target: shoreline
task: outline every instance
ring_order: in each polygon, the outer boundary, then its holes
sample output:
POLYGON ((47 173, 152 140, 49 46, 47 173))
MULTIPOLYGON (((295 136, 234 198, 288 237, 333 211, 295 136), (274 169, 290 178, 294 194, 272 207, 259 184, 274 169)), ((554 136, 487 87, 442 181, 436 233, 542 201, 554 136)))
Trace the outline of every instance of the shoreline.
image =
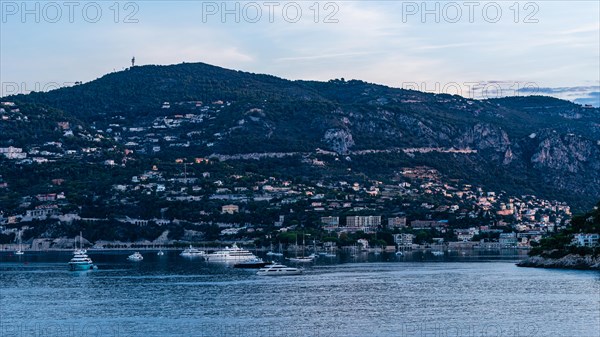
MULTIPOLYGON (((180 246, 176 247, 172 246, 159 246, 161 245, 152 246, 148 245, 143 247, 125 246, 127 247, 99 247, 89 246, 83 248, 89 251, 95 251, 99 252, 104 251, 157 251, 161 250, 166 251, 181 251, 189 247, 189 245, 180 246)), ((462 249, 442 250, 446 253, 455 252, 461 252, 465 253, 470 252, 516 252, 516 255, 524 255, 528 249, 512 248, 500 248, 496 249, 480 248, 474 248, 470 249, 462 249)), ((21 247, 22 251, 35 253, 44 252, 71 252, 76 249, 72 247, 68 248, 57 248, 35 249, 21 247)), ((398 250, 398 252, 407 253, 428 252, 441 250, 432 247, 426 248, 416 248, 405 250, 398 250)), ((216 251, 221 250, 231 244, 226 244, 219 246, 210 246, 192 245, 196 248, 207 251, 216 251)), ((368 249, 359 252, 362 253, 394 253, 397 251, 389 251, 374 249, 368 249)), ((269 247, 258 247, 256 248, 245 248, 251 251, 262 252, 266 252, 270 251, 269 247)), ((9 247, 0 248, 0 253, 7 253, 14 252, 17 248, 9 247)), ((335 250, 339 252, 347 252, 352 251, 352 247, 342 247, 335 250)), ((300 247, 298 250, 292 249, 284 249, 283 252, 296 253, 294 252, 303 250, 300 247)), ((306 250, 310 250, 308 247, 306 250)))
POLYGON ((600 271, 600 256, 584 255, 570 254, 560 258, 548 258, 540 256, 533 256, 521 261, 515 265, 519 267, 539 268, 556 269, 590 270, 596 270, 600 271))

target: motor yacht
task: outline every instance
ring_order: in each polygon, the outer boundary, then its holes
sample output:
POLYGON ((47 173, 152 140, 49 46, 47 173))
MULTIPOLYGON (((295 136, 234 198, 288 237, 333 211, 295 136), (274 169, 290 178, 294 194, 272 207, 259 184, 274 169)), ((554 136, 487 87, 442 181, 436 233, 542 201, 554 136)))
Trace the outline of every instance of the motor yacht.
POLYGON ((262 276, 278 276, 295 275, 299 275, 303 273, 301 269, 290 267, 284 265, 278 264, 273 264, 260 269, 257 273, 257 275, 262 276))
POLYGON ((191 245, 179 254, 181 255, 179 256, 188 257, 203 257, 207 255, 205 251, 202 251, 196 248, 192 247, 192 245, 191 245))
POLYGON ((241 262, 258 258, 254 254, 247 250, 240 248, 234 243, 232 247, 226 247, 225 249, 209 254, 205 256, 208 262, 241 262))
POLYGON ((91 259, 86 253, 86 250, 79 249, 74 251, 74 255, 72 259, 68 263, 69 269, 73 271, 89 270, 95 268, 91 259))

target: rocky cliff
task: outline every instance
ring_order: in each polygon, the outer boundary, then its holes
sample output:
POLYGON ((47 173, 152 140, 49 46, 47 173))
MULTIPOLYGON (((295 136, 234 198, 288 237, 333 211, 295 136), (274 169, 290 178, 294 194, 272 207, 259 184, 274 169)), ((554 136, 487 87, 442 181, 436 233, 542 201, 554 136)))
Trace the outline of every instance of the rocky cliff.
POLYGON ((600 256, 582 255, 570 254, 558 259, 548 258, 538 256, 530 257, 518 263, 517 266, 522 267, 552 268, 567 269, 597 270, 600 270, 600 256))

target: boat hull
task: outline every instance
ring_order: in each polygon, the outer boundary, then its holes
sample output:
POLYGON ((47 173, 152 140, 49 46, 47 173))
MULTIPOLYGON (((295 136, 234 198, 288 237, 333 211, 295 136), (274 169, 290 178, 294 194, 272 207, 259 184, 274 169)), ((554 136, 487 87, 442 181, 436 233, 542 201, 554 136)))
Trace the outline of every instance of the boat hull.
POLYGON ((208 262, 233 263, 239 263, 244 262, 248 260, 254 259, 256 257, 232 257, 214 256, 210 256, 210 254, 206 256, 205 257, 208 262))
POLYGON ((206 254, 202 254, 198 253, 199 254, 187 253, 181 253, 180 256, 188 258, 202 258, 206 257, 206 254))
POLYGON ((259 276, 289 276, 300 275, 302 274, 302 270, 287 270, 285 271, 271 271, 273 272, 267 271, 260 271, 256 274, 259 276))
POLYGON ((238 263, 234 264, 233 268, 248 269, 259 269, 271 264, 272 263, 266 262, 251 262, 247 263, 241 262, 243 263, 238 263))
POLYGON ((290 258, 289 261, 299 263, 309 263, 314 262, 314 259, 310 258, 290 258))
POLYGON ((85 263, 80 263, 82 264, 76 263, 69 263, 69 269, 72 271, 81 271, 90 270, 94 268, 94 266, 93 264, 85 263))

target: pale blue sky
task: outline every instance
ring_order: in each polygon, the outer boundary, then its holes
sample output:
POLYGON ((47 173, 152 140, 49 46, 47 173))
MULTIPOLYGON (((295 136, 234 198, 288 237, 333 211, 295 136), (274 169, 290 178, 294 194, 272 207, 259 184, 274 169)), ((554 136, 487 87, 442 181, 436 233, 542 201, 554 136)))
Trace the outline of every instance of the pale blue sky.
MULTIPOLYGON (((333 78, 360 79, 396 87, 408 87, 431 91, 456 91, 456 82, 466 97, 468 88, 493 84, 492 90, 499 85, 509 95, 527 83, 544 88, 561 88, 578 87, 577 93, 558 89, 553 95, 573 99, 587 95, 585 91, 597 91, 600 83, 600 6, 598 1, 550 1, 518 2, 519 16, 515 17, 514 1, 477 2, 469 19, 469 2, 427 1, 426 8, 440 13, 439 24, 431 13, 422 18, 422 1, 319 1, 319 14, 315 12, 314 1, 273 1, 273 23, 269 22, 269 1, 239 2, 240 22, 230 13, 222 23, 222 1, 145 1, 121 2, 116 21, 114 1, 76 2, 72 17, 63 2, 57 2, 63 16, 57 17, 55 8, 44 2, 29 2, 22 8, 22 1, 2 1, 0 8, 0 71, 3 95, 17 89, 25 91, 76 81, 90 81, 106 73, 129 66, 129 61, 134 54, 138 64, 171 64, 183 62, 204 62, 224 67, 259 73, 267 73, 291 79, 327 80, 333 78), (261 6, 263 16, 255 23, 249 22, 255 17, 256 4, 261 6), (297 23, 286 22, 293 20, 298 6, 302 9, 302 15, 297 23), (94 20, 96 7, 101 8, 102 14, 95 23, 85 22, 94 20), (138 23, 123 22, 134 9, 138 12, 131 18, 138 23), (324 23, 332 11, 338 12, 330 18, 338 23, 324 23), (23 9, 32 11, 23 18, 23 9), (501 16, 496 15, 497 7, 502 10, 501 16), (456 17, 458 7, 463 15, 456 17), (87 17, 82 13, 86 5, 87 17), (284 17, 284 5, 288 14, 284 17)), ((236 3, 229 1, 227 7, 233 9, 236 3)))

